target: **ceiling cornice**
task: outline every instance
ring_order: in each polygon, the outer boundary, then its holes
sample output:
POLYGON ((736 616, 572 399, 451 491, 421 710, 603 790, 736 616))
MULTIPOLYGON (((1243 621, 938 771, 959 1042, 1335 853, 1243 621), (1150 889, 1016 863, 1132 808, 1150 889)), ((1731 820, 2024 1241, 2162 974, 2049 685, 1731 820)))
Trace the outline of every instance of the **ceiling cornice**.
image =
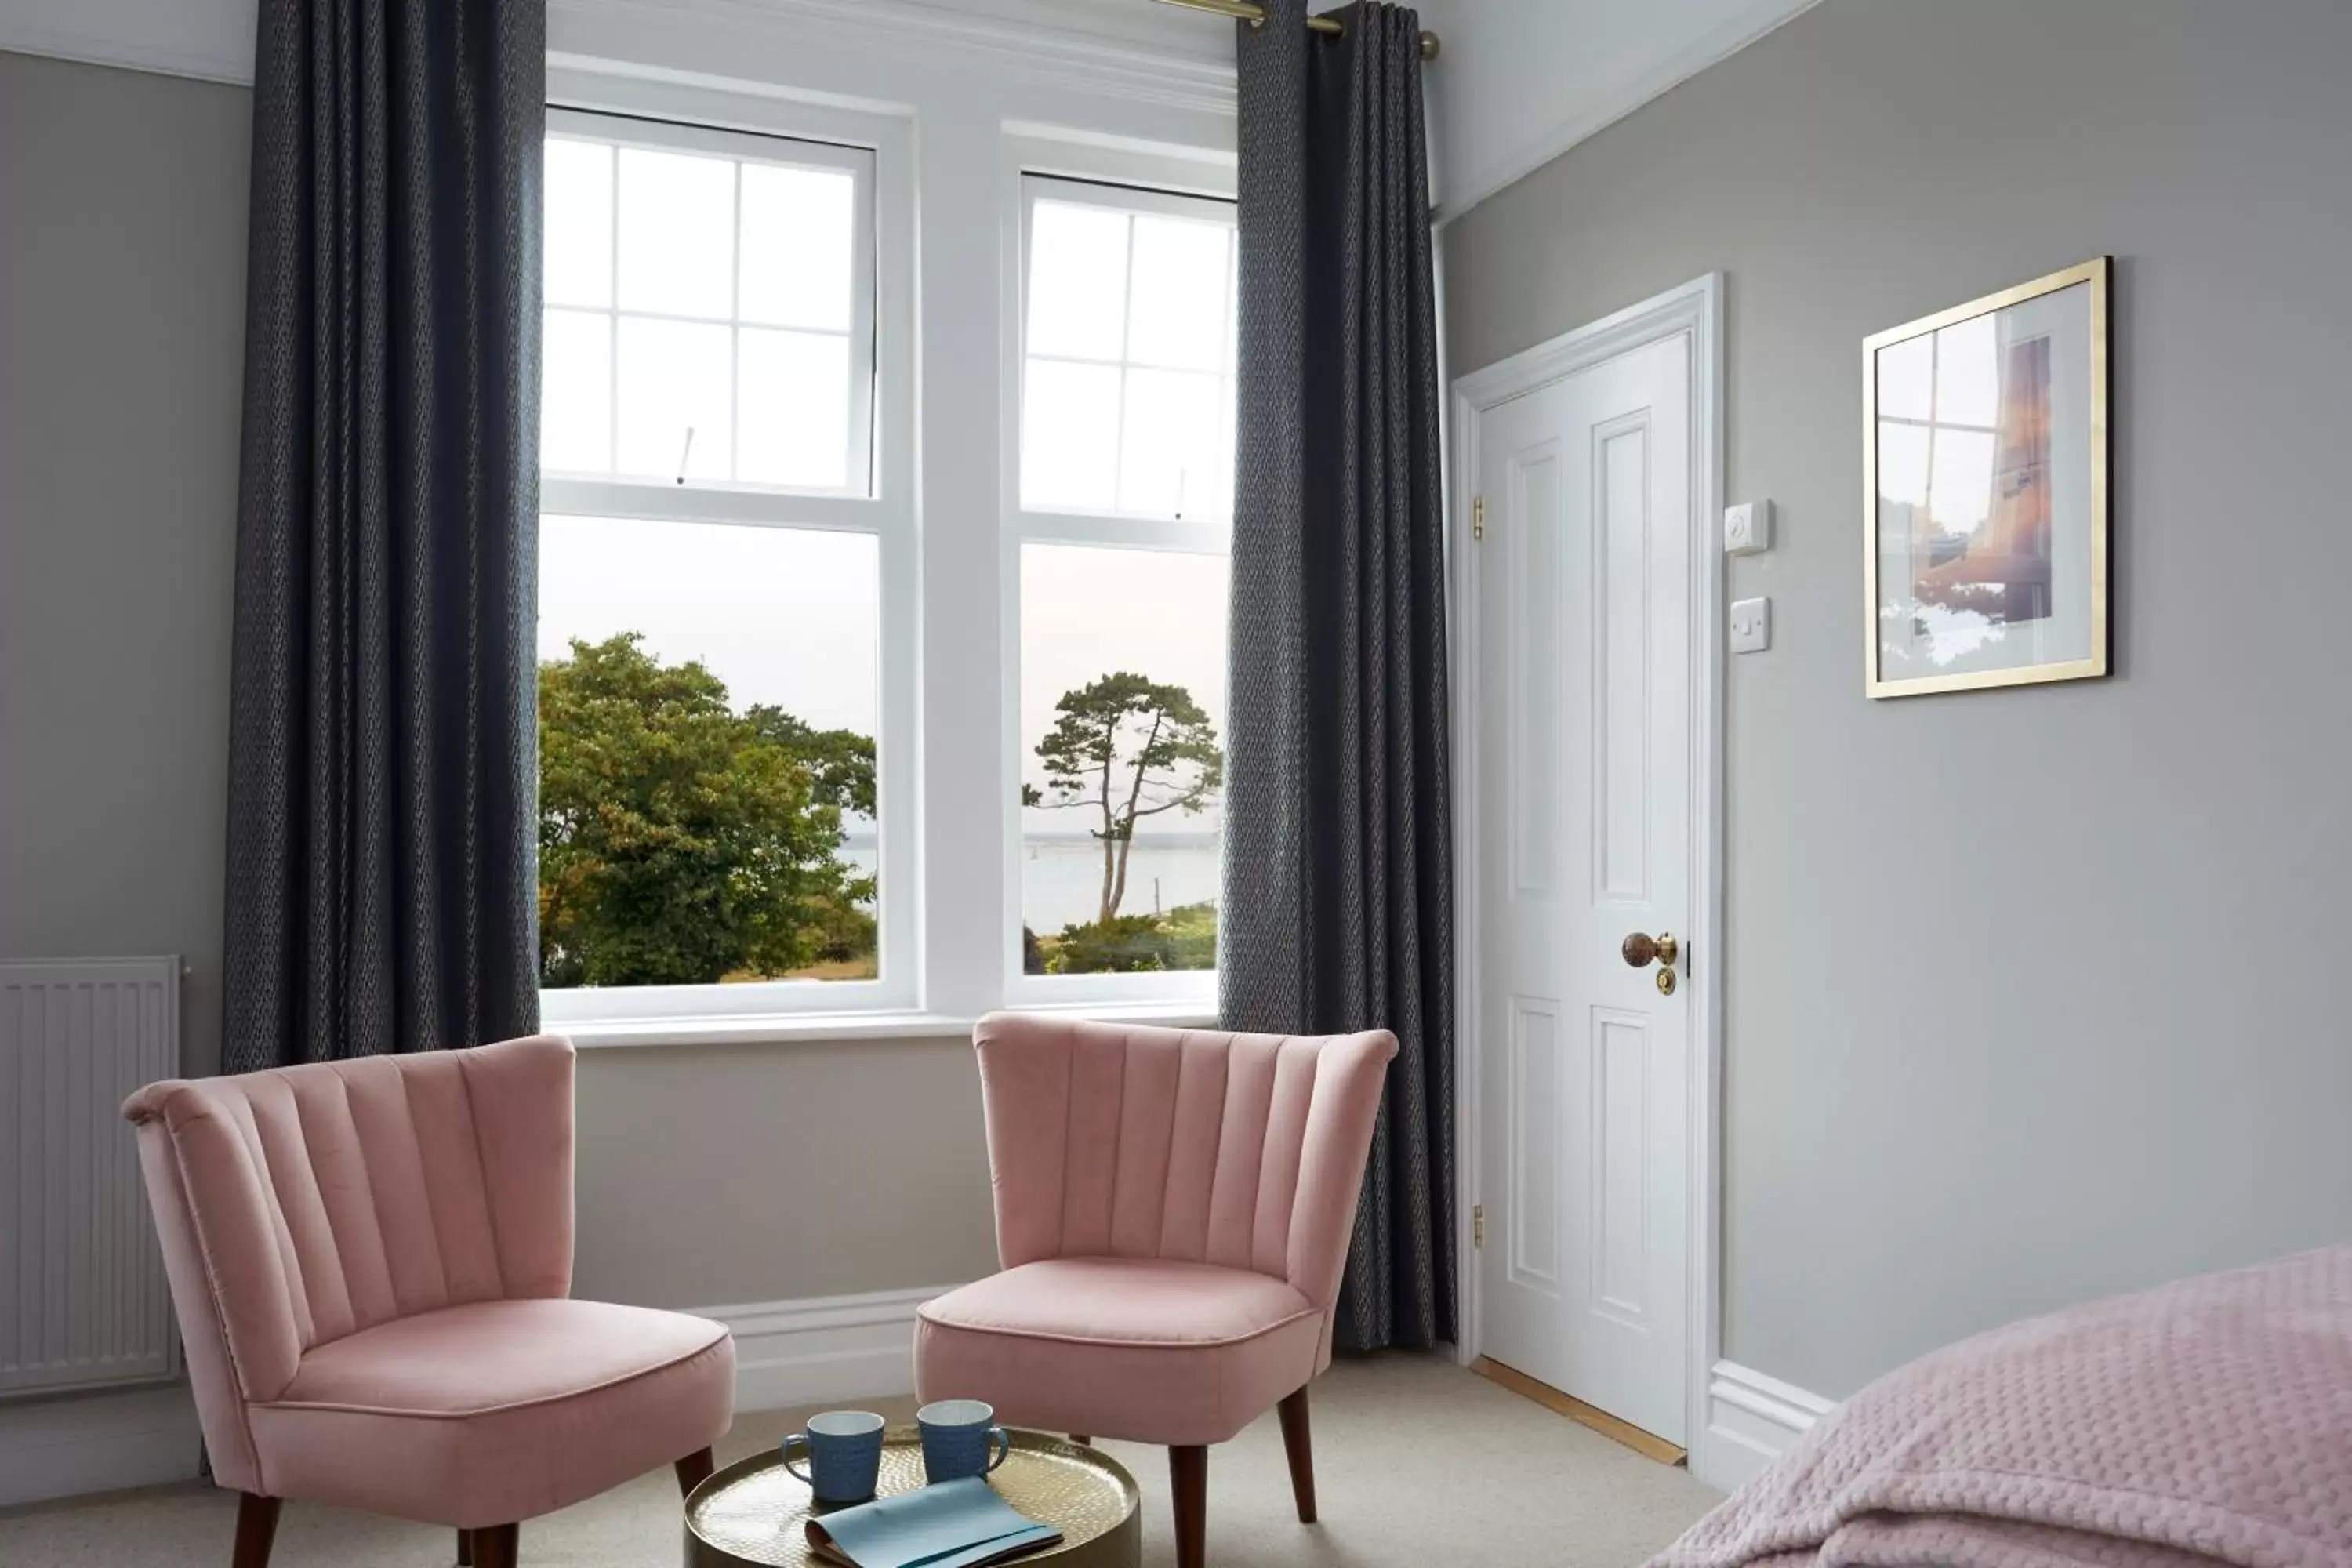
POLYGON ((772 38, 821 39, 872 53, 915 46, 940 58, 986 68, 1000 79, 1019 79, 1230 118, 1235 111, 1235 72, 1233 64, 1203 55, 1179 54, 1141 43, 1085 31, 1062 22, 960 11, 911 0, 550 0, 551 24, 563 13, 652 18, 772 38))
POLYGON ((242 32, 230 22, 198 47, 92 25, 84 12, 68 5, 56 7, 65 26, 30 20, 15 14, 0 15, 0 50, 248 87, 253 80, 251 16, 245 16, 242 32))
MULTIPOLYGON (((1234 111, 1234 71, 1230 58, 1217 58, 1213 26, 1205 28, 1196 49, 1178 50, 1168 44, 1177 35, 1140 0, 1135 0, 1134 25, 1126 30, 1100 25, 1127 15, 1125 7, 1078 5, 1065 0, 996 0, 988 11, 968 10, 916 0, 548 0, 551 30, 567 16, 622 16, 772 38, 815 37, 871 52, 911 47, 989 70, 1002 79, 1025 80, 1229 118, 1234 111)), ((215 0, 199 26, 182 12, 171 27, 136 24, 137 12, 85 7, 62 0, 35 21, 20 6, 0 14, 0 49, 248 86, 253 79, 251 8, 234 0, 215 0)))

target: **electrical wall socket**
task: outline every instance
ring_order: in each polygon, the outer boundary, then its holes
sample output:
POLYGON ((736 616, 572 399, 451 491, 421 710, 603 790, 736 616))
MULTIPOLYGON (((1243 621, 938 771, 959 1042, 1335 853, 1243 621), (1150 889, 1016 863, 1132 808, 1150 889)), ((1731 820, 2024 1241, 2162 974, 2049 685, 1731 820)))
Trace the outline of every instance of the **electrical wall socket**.
POLYGON ((1770 548, 1772 531, 1772 503, 1767 500, 1736 504, 1727 508, 1724 516, 1724 547, 1727 554, 1744 554, 1759 552, 1770 548))

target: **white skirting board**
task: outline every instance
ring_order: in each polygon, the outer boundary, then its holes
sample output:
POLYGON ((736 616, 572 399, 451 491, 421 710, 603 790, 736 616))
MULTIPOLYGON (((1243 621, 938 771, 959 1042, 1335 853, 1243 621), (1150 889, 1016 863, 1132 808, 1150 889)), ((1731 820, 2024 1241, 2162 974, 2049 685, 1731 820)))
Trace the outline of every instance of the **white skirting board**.
POLYGON ((912 1342, 917 1307, 955 1287, 936 1286, 794 1300, 698 1309, 696 1314, 726 1323, 734 1333, 738 1365, 737 1406, 743 1410, 776 1409, 846 1399, 910 1394, 913 1390, 912 1342))
POLYGON ((1690 1454, 1692 1471, 1707 1483, 1729 1491, 1745 1483, 1834 1408, 1834 1402, 1734 1363, 1719 1360, 1713 1368, 1708 1390, 1706 1427, 1690 1454))
POLYGON ((198 1476, 203 1444, 192 1396, 184 1384, 133 1391, 87 1394, 0 1405, 0 1506, 190 1480, 198 1476))

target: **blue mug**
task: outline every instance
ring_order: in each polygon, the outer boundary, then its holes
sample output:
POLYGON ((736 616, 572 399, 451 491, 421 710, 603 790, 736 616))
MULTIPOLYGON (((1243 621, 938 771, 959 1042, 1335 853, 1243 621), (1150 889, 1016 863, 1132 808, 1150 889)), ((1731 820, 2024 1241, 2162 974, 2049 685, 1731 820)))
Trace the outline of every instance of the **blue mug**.
POLYGON ((1010 1450, 1010 1438, 1003 1427, 993 1424, 993 1406, 978 1400, 961 1399, 934 1402, 921 1406, 917 1415, 927 1479, 932 1484, 963 1478, 986 1476, 1003 1462, 1010 1450))
POLYGON ((782 1463, 791 1474, 809 1484, 814 1500, 829 1503, 861 1502, 876 1495, 886 1425, 882 1415, 860 1410, 823 1413, 809 1419, 806 1431, 791 1435, 782 1441, 782 1463), (795 1445, 805 1447, 809 1469, 803 1470, 794 1465, 795 1445))

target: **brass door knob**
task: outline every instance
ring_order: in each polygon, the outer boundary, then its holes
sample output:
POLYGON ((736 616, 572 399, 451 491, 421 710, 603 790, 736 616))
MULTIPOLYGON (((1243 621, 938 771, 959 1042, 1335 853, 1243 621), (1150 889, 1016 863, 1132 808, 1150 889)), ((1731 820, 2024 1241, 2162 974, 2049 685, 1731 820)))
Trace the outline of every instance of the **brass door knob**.
POLYGON ((1621 945, 1621 954, 1630 966, 1641 968, 1655 961, 1667 967, 1675 966, 1679 957, 1679 942, 1670 933, 1661 932, 1654 938, 1646 933, 1637 931, 1628 935, 1621 945))

